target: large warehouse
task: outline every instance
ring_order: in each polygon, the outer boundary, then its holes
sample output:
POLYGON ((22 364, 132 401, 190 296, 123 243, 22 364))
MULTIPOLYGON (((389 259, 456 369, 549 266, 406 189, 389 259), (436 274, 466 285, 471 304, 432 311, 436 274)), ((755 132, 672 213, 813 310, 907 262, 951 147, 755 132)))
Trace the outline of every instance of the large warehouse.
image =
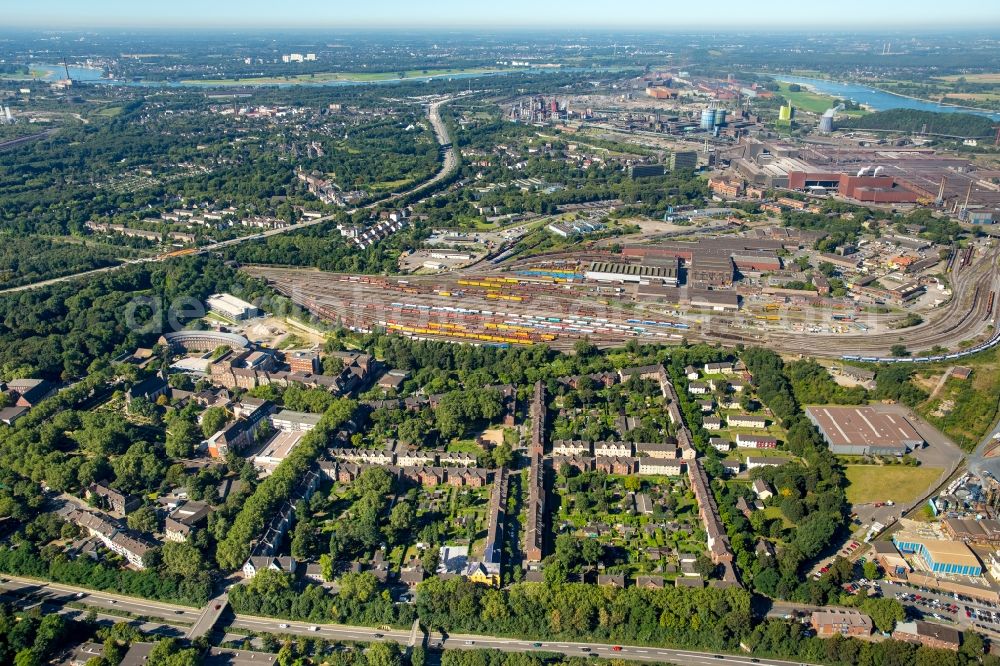
POLYGON ((239 320, 250 319, 262 315, 261 311, 253 305, 228 293, 211 295, 206 301, 207 306, 211 311, 233 320, 239 320))
POLYGON ((846 455, 902 455, 922 445, 924 441, 909 422, 899 414, 880 411, 871 407, 825 406, 806 407, 806 415, 820 431, 829 446, 832 453, 846 455))
POLYGON ((640 264, 631 264, 604 262, 593 262, 590 267, 584 274, 587 279, 603 282, 631 283, 647 285, 653 283, 668 286, 678 286, 678 263, 675 258, 672 262, 662 261, 656 265, 640 264))

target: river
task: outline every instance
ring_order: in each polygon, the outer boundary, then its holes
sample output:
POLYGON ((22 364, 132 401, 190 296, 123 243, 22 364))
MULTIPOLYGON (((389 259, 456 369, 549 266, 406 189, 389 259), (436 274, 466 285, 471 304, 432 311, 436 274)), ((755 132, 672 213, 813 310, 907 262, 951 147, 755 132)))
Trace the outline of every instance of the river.
POLYGON ((950 113, 969 113, 988 117, 994 120, 1000 120, 1000 113, 976 109, 944 105, 894 94, 859 84, 781 74, 772 74, 773 78, 786 83, 795 83, 813 90, 818 93, 838 98, 847 99, 876 111, 883 111, 893 109, 909 109, 923 111, 950 113))

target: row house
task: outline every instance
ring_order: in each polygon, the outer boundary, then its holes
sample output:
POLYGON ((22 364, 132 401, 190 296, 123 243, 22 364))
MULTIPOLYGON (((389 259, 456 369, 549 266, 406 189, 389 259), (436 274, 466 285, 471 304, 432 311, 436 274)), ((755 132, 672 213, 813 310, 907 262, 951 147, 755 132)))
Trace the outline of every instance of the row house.
POLYGON ((780 466, 787 463, 789 459, 774 457, 760 457, 748 456, 746 459, 746 466, 748 470, 750 470, 761 467, 776 466, 780 466))
POLYGON ((438 461, 440 465, 463 466, 467 467, 476 465, 478 461, 477 457, 473 454, 462 452, 443 452, 438 455, 438 461))
POLYGON ((85 492, 86 499, 95 501, 99 505, 114 513, 124 515, 133 511, 139 507, 141 503, 140 498, 134 495, 124 493, 103 483, 92 483, 85 492))
POLYGON ((709 441, 710 445, 718 451, 725 453, 731 450, 732 446, 732 442, 722 437, 711 437, 709 441))
POLYGON ((586 378, 593 382, 598 389, 603 388, 608 388, 617 384, 619 380, 618 374, 610 371, 606 372, 594 373, 586 375, 568 376, 559 377, 556 381, 563 385, 576 390, 580 385, 582 379, 586 378))
POLYGON ((595 470, 608 474, 623 475, 630 475, 636 472, 637 459, 630 457, 617 457, 599 456, 595 458, 595 470))
POLYGON ((721 430, 723 424, 721 419, 713 416, 709 416, 704 418, 702 424, 704 429, 710 431, 717 431, 721 430))
POLYGON ((776 449, 778 442, 776 438, 768 436, 739 433, 736 438, 737 448, 767 449, 776 449))
POLYGON ((154 544, 137 534, 129 530, 113 519, 102 514, 72 509, 63 516, 66 520, 75 524, 88 532, 91 536, 99 539, 105 547, 123 557, 132 565, 140 569, 144 569, 143 558, 146 553, 153 548, 154 544))
POLYGON ((246 578, 252 578, 258 573, 262 571, 269 570, 281 572, 290 574, 294 574, 297 568, 297 563, 295 559, 289 556, 284 556, 278 557, 272 556, 263 555, 249 557, 243 567, 243 572, 246 578))
POLYGON ((643 475, 666 475, 671 476, 680 475, 683 471, 683 463, 679 460, 673 460, 657 458, 645 457, 638 459, 638 474, 643 475))
POLYGON ((735 371, 735 365, 731 362, 718 362, 716 363, 706 363, 704 366, 704 370, 705 374, 733 374, 735 371))
POLYGON ((661 363, 656 365, 642 366, 620 369, 619 376, 622 382, 628 381, 631 377, 635 376, 641 379, 650 379, 660 381, 666 376, 665 370, 661 363))
POLYGON ((695 395, 704 395, 709 394, 711 390, 708 383, 699 381, 693 381, 688 383, 688 393, 695 395))
POLYGON ((714 563, 723 565, 725 569, 723 580, 728 583, 738 584, 738 580, 733 562, 734 557, 728 536, 723 525, 715 498, 711 490, 708 477, 700 461, 695 460, 688 464, 688 473, 691 486, 699 507, 699 515, 702 521, 707 537, 707 544, 710 556, 714 563))
POLYGON ((552 445, 552 454, 555 456, 573 456, 590 455, 592 452, 592 446, 590 442, 579 440, 555 440, 552 445))
POLYGON ((433 465, 437 462, 435 454, 416 450, 409 450, 396 454, 396 464, 402 467, 419 467, 433 465))
POLYGON ((742 463, 738 460, 724 460, 720 462, 724 476, 737 476, 742 470, 742 463))
POLYGON ((361 464, 385 466, 395 464, 395 455, 394 451, 382 449, 329 448, 328 452, 330 456, 336 459, 361 464))
POLYGON ((766 427, 766 420, 764 417, 747 414, 738 414, 726 417, 730 427, 736 427, 757 428, 761 429, 766 427))
POLYGON ((677 446, 669 443, 643 442, 637 442, 634 446, 635 455, 641 457, 646 457, 662 459, 675 459, 681 456, 677 446))
POLYGON ((627 457, 633 455, 633 448, 631 442, 622 442, 603 441, 594 443, 593 450, 595 457, 627 457))
POLYGON ((320 483, 320 471, 311 468, 301 479, 288 498, 272 516, 262 535, 252 541, 250 556, 244 566, 244 573, 251 579, 257 570, 253 558, 266 557, 274 557, 280 548, 285 536, 294 523, 295 517, 294 505, 300 501, 308 501, 320 483))
POLYGON ((564 464, 582 473, 594 470, 594 458, 590 456, 575 455, 577 456, 557 456, 553 457, 553 467, 558 471, 564 464))

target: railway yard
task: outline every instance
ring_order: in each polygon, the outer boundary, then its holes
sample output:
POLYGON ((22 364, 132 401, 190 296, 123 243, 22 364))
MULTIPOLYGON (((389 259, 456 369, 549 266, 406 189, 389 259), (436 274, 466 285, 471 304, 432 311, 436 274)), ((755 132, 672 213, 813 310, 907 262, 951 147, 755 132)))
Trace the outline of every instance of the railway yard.
POLYGON ((996 263, 998 251, 987 245, 952 251, 943 269, 950 288, 950 297, 924 313, 921 322, 901 330, 898 326, 903 315, 898 308, 873 308, 818 299, 811 302, 759 289, 704 290, 691 286, 658 289, 593 279, 590 267, 622 260, 620 255, 598 250, 560 252, 520 259, 509 257, 462 270, 432 275, 396 277, 327 273, 306 269, 248 266, 244 270, 271 283, 276 289, 316 315, 363 332, 377 327, 411 337, 501 345, 544 343, 565 350, 583 337, 600 346, 617 346, 630 339, 671 344, 685 340, 769 346, 779 351, 853 360, 888 360, 906 362, 962 356, 999 342, 992 329, 996 318, 993 302, 1000 283, 996 263), (892 357, 889 349, 903 341, 915 357, 892 357))

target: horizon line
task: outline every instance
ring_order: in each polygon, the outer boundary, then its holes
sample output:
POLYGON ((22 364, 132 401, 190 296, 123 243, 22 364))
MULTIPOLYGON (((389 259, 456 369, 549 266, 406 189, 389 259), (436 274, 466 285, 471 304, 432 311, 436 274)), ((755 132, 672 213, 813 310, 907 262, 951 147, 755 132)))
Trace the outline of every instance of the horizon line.
MULTIPOLYGON (((0 29, 0 34, 11 31, 61 32, 81 31, 142 30, 161 32, 179 29, 204 31, 293 30, 309 32, 336 30, 350 31, 365 30, 384 30, 418 32, 463 30, 489 33, 508 30, 528 32, 567 32, 581 30, 601 32, 630 31, 645 33, 657 32, 674 33, 692 30, 728 33, 762 32, 784 32, 796 30, 817 30, 820 26, 815 23, 793 23, 778 25, 737 23, 727 24, 711 23, 632 24, 562 23, 545 25, 513 23, 485 25, 481 23, 441 23, 411 24, 362 23, 317 25, 316 23, 278 25, 263 21, 250 23, 219 25, 197 22, 160 23, 156 25, 145 23, 50 25, 8 23, 6 29, 0 29)), ((823 24, 821 34, 844 32, 878 33, 885 34, 916 30, 931 33, 957 29, 1000 33, 1000 16, 995 23, 984 25, 982 21, 971 22, 894 24, 890 29, 857 23, 823 24)))

